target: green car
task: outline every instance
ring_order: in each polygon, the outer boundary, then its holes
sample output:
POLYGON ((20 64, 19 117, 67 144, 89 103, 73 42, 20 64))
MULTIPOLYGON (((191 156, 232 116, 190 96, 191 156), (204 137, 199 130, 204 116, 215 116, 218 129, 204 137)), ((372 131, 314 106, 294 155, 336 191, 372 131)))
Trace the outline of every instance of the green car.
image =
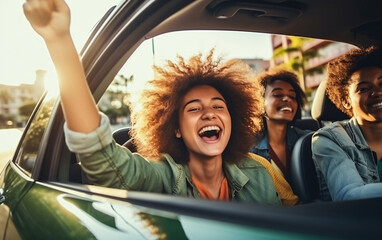
MULTIPOLYGON (((178 239, 377 239, 382 237, 379 228, 382 223, 382 198, 337 202, 319 202, 308 192, 317 189, 309 182, 295 176, 293 188, 300 197, 301 203, 293 207, 271 206, 202 200, 166 195, 106 188, 88 184, 86 176, 82 171, 75 155, 67 148, 63 131, 64 119, 57 92, 48 89, 42 96, 28 122, 13 156, 0 171, 0 239, 178 239)), ((224 34, 229 33, 232 38, 232 50, 219 42, 209 47, 223 48, 225 53, 232 53, 236 47, 256 52, 266 48, 243 40, 255 36, 264 35, 271 43, 271 34, 297 36, 328 40, 360 47, 382 43, 382 25, 381 2, 372 0, 252 0, 123 0, 117 5, 105 10, 105 16, 99 20, 82 49, 81 56, 91 91, 100 108, 116 123, 114 136, 117 142, 124 144, 128 139, 129 110, 124 105, 128 100, 120 98, 136 91, 149 76, 146 67, 158 62, 156 58, 161 52, 197 47, 201 48, 206 41, 215 36, 219 41, 228 40, 224 34), (189 46, 180 45, 187 40, 189 46), (171 44, 162 45, 164 41, 171 44)), ((306 178, 315 178, 312 174, 306 178)))

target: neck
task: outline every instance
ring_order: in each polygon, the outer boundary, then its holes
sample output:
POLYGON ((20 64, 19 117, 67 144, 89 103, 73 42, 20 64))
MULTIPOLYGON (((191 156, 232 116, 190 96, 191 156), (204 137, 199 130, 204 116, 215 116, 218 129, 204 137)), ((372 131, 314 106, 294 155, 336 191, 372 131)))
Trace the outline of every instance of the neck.
POLYGON ((197 156, 193 154, 190 154, 190 159, 188 164, 192 177, 196 178, 206 186, 210 186, 218 184, 219 188, 221 181, 224 177, 222 165, 223 160, 222 159, 222 155, 211 157, 205 157, 197 156))
POLYGON ((276 121, 268 120, 267 121, 267 128, 268 140, 269 144, 273 145, 274 144, 285 144, 286 140, 287 125, 288 124, 284 122, 282 123, 276 121))
POLYGON ((377 156, 378 159, 382 159, 382 122, 376 122, 378 123, 372 122, 364 122, 360 123, 358 122, 359 125, 361 129, 363 135, 367 143, 371 149, 375 152, 376 152, 377 156))
POLYGON ((360 127, 364 137, 367 142, 372 141, 377 141, 381 142, 382 138, 382 122, 371 122, 361 121, 363 122, 358 121, 358 123, 360 127))

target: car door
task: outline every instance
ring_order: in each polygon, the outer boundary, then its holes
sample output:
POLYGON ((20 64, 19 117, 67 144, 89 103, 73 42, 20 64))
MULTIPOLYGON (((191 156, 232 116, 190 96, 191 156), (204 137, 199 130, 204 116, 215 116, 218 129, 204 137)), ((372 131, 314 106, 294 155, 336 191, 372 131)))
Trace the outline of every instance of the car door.
POLYGON ((25 129, 12 161, 10 161, 0 175, 0 188, 2 193, 1 197, 0 214, 5 222, 1 222, 2 233, 4 233, 4 239, 17 239, 20 237, 14 227, 14 214, 17 210, 18 204, 34 184, 33 173, 36 169, 43 151, 43 138, 46 131, 53 108, 57 98, 55 97, 47 97, 46 92, 41 98, 30 118, 25 129), (6 216, 11 216, 8 218, 2 216, 6 216))

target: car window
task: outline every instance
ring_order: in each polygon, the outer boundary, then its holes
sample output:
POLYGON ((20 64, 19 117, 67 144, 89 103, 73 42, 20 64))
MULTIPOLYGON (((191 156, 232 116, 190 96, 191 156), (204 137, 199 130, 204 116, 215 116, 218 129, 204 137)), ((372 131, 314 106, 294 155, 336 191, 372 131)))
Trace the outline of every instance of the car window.
POLYGON ((248 63, 257 73, 269 67, 269 60, 272 56, 271 35, 245 32, 223 31, 181 31, 168 33, 152 38, 145 40, 136 50, 119 72, 99 102, 99 107, 110 119, 113 130, 123 126, 130 125, 129 110, 128 106, 134 102, 135 93, 139 92, 144 86, 144 83, 148 80, 153 79, 154 73, 152 67, 154 64, 160 66, 164 64, 166 60, 174 60, 178 55, 187 58, 199 53, 206 53, 213 48, 215 49, 215 55, 221 57, 226 60, 233 58, 239 58, 248 63))
POLYGON ((26 128, 25 133, 23 137, 22 144, 19 149, 17 157, 15 159, 15 163, 29 176, 31 176, 33 169, 35 165, 39 150, 39 148, 43 145, 42 140, 43 136, 48 124, 54 106, 56 102, 56 97, 52 97, 45 94, 42 98, 37 106, 39 108, 32 115, 26 128))
POLYGON ((174 60, 178 55, 186 58, 199 53, 206 54, 210 49, 215 48, 215 55, 227 60, 237 58, 247 63, 253 70, 257 74, 274 66, 283 65, 297 74, 301 80, 301 84, 307 96, 308 102, 302 112, 302 118, 310 117, 311 106, 315 92, 319 84, 326 76, 326 63, 355 47, 349 44, 318 39, 260 33, 235 31, 197 30, 199 31, 182 31, 167 33, 145 40, 136 50, 121 69, 99 102, 98 106, 110 119, 113 130, 130 125, 130 112, 129 107, 134 101, 135 93, 140 91, 144 87, 144 83, 154 77, 152 64, 162 66, 167 59, 174 60))

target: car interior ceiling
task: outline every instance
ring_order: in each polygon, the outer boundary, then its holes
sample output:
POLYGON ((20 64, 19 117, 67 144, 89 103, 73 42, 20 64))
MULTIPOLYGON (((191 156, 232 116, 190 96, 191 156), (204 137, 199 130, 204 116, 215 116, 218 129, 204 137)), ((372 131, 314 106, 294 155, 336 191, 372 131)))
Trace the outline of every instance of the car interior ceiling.
POLYGON ((286 0, 243 1, 221 0, 203 0, 191 3, 179 14, 174 15, 164 21, 147 34, 147 39, 163 33, 181 29, 186 30, 201 30, 205 29, 236 30, 268 33, 308 37, 320 39, 328 39, 334 41, 345 42, 359 46, 368 46, 372 44, 380 44, 382 40, 382 19, 380 13, 380 1, 368 1, 366 5, 363 1, 354 0, 348 1, 341 1, 346 7, 346 11, 335 11, 339 1, 326 0, 321 1, 311 0, 306 1, 298 0, 291 1, 286 0), (366 14, 359 14, 361 8, 366 14))

